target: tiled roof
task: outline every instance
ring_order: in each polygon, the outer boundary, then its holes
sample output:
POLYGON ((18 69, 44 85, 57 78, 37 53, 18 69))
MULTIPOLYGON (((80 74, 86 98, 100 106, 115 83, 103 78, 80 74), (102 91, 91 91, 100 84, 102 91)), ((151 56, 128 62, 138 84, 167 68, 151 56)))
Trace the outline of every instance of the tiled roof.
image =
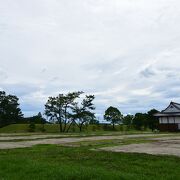
POLYGON ((159 113, 157 113, 153 116, 158 116, 156 117, 161 116, 180 116, 180 104, 179 103, 171 102, 169 106, 164 110, 159 113))

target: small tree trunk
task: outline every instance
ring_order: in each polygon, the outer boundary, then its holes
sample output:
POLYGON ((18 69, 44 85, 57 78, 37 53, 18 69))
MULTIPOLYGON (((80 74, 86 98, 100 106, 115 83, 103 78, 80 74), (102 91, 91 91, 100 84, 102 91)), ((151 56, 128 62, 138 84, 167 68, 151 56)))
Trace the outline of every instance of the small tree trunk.
POLYGON ((62 128, 62 123, 60 119, 59 124, 59 129, 61 133, 63 129, 62 128))
POLYGON ((59 132, 61 132, 61 124, 59 122, 59 132))
POLYGON ((71 127, 74 122, 75 121, 72 121, 66 131, 68 133, 71 127))
POLYGON ((115 128, 115 124, 113 122, 113 131, 115 128))
POLYGON ((65 132, 67 124, 66 120, 64 124, 63 132, 65 132))
MULTIPOLYGON (((64 133, 66 131, 67 123, 67 110, 65 108, 65 119, 63 131, 64 133)), ((67 108, 67 107, 66 106, 66 108, 67 108)))
POLYGON ((81 123, 79 127, 80 128, 80 132, 82 132, 83 123, 81 123))

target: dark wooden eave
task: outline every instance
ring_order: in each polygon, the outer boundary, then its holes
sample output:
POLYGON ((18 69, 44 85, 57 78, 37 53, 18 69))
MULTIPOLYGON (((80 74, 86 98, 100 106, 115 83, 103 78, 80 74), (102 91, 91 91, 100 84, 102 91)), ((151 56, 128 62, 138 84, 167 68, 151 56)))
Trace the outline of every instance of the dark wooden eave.
POLYGON ((180 113, 165 113, 162 112, 154 114, 155 117, 180 117, 180 113))

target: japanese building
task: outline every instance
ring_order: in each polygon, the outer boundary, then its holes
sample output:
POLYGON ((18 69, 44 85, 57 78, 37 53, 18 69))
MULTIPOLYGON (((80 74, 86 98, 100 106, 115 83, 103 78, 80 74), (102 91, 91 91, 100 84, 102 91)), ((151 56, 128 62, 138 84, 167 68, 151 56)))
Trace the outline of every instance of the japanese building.
POLYGON ((169 106, 164 110, 159 113, 156 113, 154 116, 159 118, 159 130, 162 131, 180 131, 180 104, 173 102, 171 102, 169 106))

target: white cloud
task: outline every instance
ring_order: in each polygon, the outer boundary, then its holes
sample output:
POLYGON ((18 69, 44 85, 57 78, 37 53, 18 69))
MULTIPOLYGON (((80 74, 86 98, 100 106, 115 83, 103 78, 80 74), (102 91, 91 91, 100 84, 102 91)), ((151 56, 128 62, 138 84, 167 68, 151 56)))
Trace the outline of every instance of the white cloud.
POLYGON ((176 0, 154 0, 150 1, 144 0, 83 0, 69 1, 63 0, 59 1, 55 0, 33 0, 29 1, 13 0, 0 0, 0 76, 0 88, 12 92, 18 93, 22 102, 22 107, 26 106, 25 111, 36 112, 35 108, 43 109, 43 103, 49 95, 54 95, 59 92, 65 92, 75 90, 83 90, 83 91, 96 94, 97 114, 102 114, 105 108, 110 105, 118 106, 125 113, 134 113, 138 111, 145 111, 151 108, 160 108, 172 99, 176 101, 180 101, 180 97, 175 95, 177 90, 170 90, 180 85, 180 63, 179 59, 180 55, 180 38, 179 34, 180 24, 180 1, 176 0), (30 88, 26 95, 22 92, 20 86, 30 87, 33 83, 37 88, 30 88))

